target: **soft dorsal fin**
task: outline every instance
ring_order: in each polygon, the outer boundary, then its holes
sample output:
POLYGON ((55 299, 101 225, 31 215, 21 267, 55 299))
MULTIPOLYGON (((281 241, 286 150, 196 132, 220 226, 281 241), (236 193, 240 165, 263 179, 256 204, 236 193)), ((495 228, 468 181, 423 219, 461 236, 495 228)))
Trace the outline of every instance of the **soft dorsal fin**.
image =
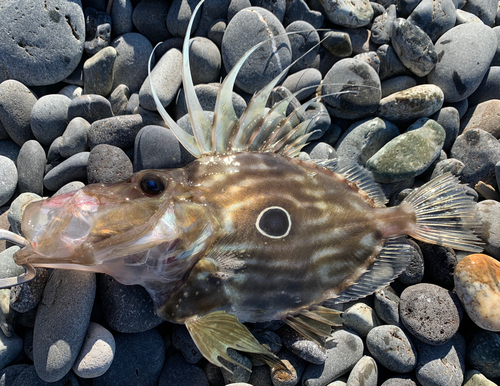
POLYGON ((309 310, 302 310, 299 314, 294 316, 288 315, 282 320, 295 330, 307 338, 322 344, 321 339, 330 335, 332 331, 332 326, 342 326, 343 321, 340 315, 341 312, 318 305, 313 307, 309 310))

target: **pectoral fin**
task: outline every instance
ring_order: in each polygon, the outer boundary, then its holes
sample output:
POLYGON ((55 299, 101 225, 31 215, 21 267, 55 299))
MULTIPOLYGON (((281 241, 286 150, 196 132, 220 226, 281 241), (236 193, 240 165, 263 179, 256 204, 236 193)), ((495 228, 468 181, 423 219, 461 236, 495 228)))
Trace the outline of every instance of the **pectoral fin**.
POLYGON ((231 359, 227 353, 227 349, 230 348, 252 354, 257 355, 260 360, 277 369, 286 369, 279 359, 266 348, 260 344, 245 326, 233 315, 220 311, 216 311, 200 317, 193 317, 186 320, 185 324, 196 345, 205 358, 213 364, 224 368, 231 372, 219 359, 220 357, 239 366, 243 366, 231 359))
POLYGON ((341 312, 321 306, 316 306, 311 309, 302 311, 299 315, 291 316, 290 315, 283 319, 288 325, 306 337, 319 343, 322 344, 321 337, 328 337, 332 331, 332 326, 342 326, 343 321, 340 315, 341 312))

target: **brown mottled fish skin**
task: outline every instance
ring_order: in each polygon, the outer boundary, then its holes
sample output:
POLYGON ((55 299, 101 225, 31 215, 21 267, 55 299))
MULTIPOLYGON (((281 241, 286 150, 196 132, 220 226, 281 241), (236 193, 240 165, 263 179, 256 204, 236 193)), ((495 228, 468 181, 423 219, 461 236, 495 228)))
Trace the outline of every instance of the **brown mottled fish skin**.
POLYGON ((188 183, 194 188, 193 197, 212 211, 221 224, 221 235, 204 257, 196 263, 186 281, 169 297, 158 313, 166 319, 175 322, 182 322, 187 318, 217 310, 224 310, 237 316, 240 321, 255 322, 279 319, 331 298, 356 281, 374 261, 388 236, 406 233, 415 221, 415 215, 404 206, 389 208, 378 208, 366 194, 340 175, 315 164, 270 153, 254 153, 247 152, 223 156, 206 157, 197 160, 185 168, 188 183), (256 222, 260 213, 268 207, 280 207, 288 212, 291 223, 288 235, 280 238, 268 237, 257 229, 256 222))

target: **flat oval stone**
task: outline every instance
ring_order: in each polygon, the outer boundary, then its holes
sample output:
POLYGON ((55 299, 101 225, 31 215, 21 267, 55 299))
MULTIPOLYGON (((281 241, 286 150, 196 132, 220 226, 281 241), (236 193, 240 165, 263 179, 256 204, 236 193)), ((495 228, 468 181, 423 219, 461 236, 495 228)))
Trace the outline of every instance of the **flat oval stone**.
POLYGON ((445 140, 445 131, 438 123, 433 120, 426 118, 420 118, 408 128, 406 132, 393 139, 389 142, 369 159, 365 164, 366 168, 373 173, 375 180, 386 183, 399 181, 422 174, 440 154, 443 145, 445 140))
POLYGON ((84 82, 84 94, 95 94, 103 96, 107 96, 111 92, 113 84, 113 66, 117 56, 116 50, 112 47, 108 46, 99 51, 97 54, 86 60, 83 66, 84 82))
POLYGON ((16 166, 13 161, 6 157, 0 155, 0 181, 2 181, 2 184, 0 184, 0 206, 2 206, 10 200, 13 195, 15 191, 18 180, 18 175, 16 166))
POLYGON ((490 26, 494 24, 497 13, 498 4, 493 0, 470 0, 465 2, 464 6, 462 8, 463 10, 471 13, 478 16, 485 25, 490 26))
POLYGON ((131 0, 117 0, 112 3, 111 11, 112 27, 112 32, 113 36, 117 36, 132 32, 133 30, 133 23, 132 19, 133 11, 133 5, 131 0))
POLYGON ((374 15, 373 9, 368 0, 357 0, 353 1, 345 0, 332 1, 324 0, 319 0, 324 9, 327 17, 332 23, 346 27, 355 28, 368 25, 371 21, 374 15))
POLYGON ((0 81, 7 79, 16 79, 28 86, 50 85, 61 81, 70 75, 76 68, 83 54, 85 35, 85 25, 83 12, 80 2, 69 2, 62 0, 58 0, 48 3, 41 0, 5 2, 0 8, 0 18, 3 22, 0 34, 0 66, 3 70, 0 81))
POLYGON ((49 190, 56 191, 64 185, 69 182, 77 180, 81 180, 85 181, 87 177, 87 165, 90 152, 83 152, 74 155, 61 163, 47 173, 44 178, 44 186, 49 190))
MULTIPOLYGON (((171 4, 170 8, 167 15, 166 22, 167 27, 169 31, 172 35, 181 37, 185 36, 187 29, 188 25, 197 2, 192 0, 174 0, 171 4)), ((197 29, 201 17, 199 13, 194 19, 193 28, 193 32, 197 29)))
POLYGON ((68 110, 71 100, 71 99, 63 95, 57 94, 50 94, 44 96, 37 100, 32 109, 31 116, 31 129, 36 139, 43 145, 48 146, 58 137, 62 135, 68 123, 68 110))
POLYGON ((389 95, 380 100, 380 105, 377 112, 377 116, 388 120, 399 121, 412 120, 423 117, 428 117, 438 111, 443 106, 444 100, 444 95, 441 89, 435 85, 427 84, 412 87, 389 95))
POLYGON ((38 308, 33 339, 33 355, 35 367, 38 375, 46 382, 55 382, 64 377, 70 370, 77 356, 85 337, 94 301, 96 288, 96 280, 94 272, 81 272, 69 270, 55 270, 51 276, 45 288, 43 298, 38 308))
POLYGON ((91 124, 88 135, 88 142, 91 149, 100 144, 106 144, 125 149, 132 147, 136 136, 139 131, 144 125, 142 116, 138 114, 131 115, 124 115, 102 119, 91 124))
POLYGON ((319 365, 325 362, 327 355, 326 349, 317 343, 306 338, 294 330, 287 326, 279 330, 279 334, 285 347, 293 353, 307 362, 319 365))
POLYGON ((68 107, 68 121, 70 121, 77 117, 81 117, 90 123, 113 116, 110 102, 101 95, 91 94, 89 95, 83 95, 72 100, 68 107))
POLYGON ((343 31, 327 31, 324 35, 321 45, 329 51, 333 55, 337 57, 347 57, 351 55, 353 51, 352 43, 349 34, 343 31))
POLYGON ((499 332, 500 330, 500 287, 498 283, 500 282, 500 262, 487 255, 481 254, 473 254, 466 257, 460 261, 455 270, 454 276, 456 292, 462 303, 467 313, 474 323, 485 330, 499 332))
POLYGON ((31 140, 24 143, 21 149, 17 160, 18 182, 18 189, 20 193, 26 193, 28 192, 43 196, 43 182, 46 159, 45 152, 40 143, 35 140, 31 140))
POLYGON ((496 33, 489 27, 476 23, 468 23, 454 27, 441 36, 436 43, 435 47, 439 60, 434 69, 428 75, 428 81, 438 86, 444 93, 446 102, 457 102, 467 98, 478 88, 494 56, 496 49, 496 33))
POLYGON ((500 335, 496 333, 485 331, 479 331, 471 340, 467 348, 467 359, 471 366, 489 378, 496 378, 500 377, 500 368, 498 364, 500 361, 500 335))
POLYGON ((219 49, 214 42, 204 37, 198 36, 189 40, 189 56, 192 80, 194 85, 201 84, 205 84, 219 81, 221 68, 221 55, 219 49))

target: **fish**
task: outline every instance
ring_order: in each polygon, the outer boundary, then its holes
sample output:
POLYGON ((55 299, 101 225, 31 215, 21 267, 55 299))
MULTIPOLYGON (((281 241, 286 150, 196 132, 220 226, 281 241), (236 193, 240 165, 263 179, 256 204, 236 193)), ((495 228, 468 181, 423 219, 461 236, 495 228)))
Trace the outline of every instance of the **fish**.
POLYGON ((407 267, 411 252, 405 237, 476 253, 482 250, 476 205, 455 176, 445 174, 414 190, 397 206, 387 208, 384 194, 369 172, 360 166, 345 164, 336 160, 303 160, 297 157, 311 135, 318 116, 302 117, 313 99, 286 115, 294 95, 266 108, 269 96, 288 68, 253 96, 242 116, 238 118, 231 101, 231 93, 239 70, 247 58, 265 42, 250 49, 229 72, 219 89, 213 122, 205 115, 195 94, 189 66, 189 35, 201 1, 193 12, 183 45, 183 81, 192 133, 183 130, 169 115, 153 93, 157 108, 171 132, 196 159, 185 167, 168 170, 153 169, 139 171, 126 180, 115 184, 90 184, 81 189, 29 204, 24 212, 21 227, 27 244, 15 254, 15 262, 25 266, 89 271, 108 274, 123 284, 143 286, 151 296, 157 314, 169 322, 185 325, 199 350, 209 362, 229 370, 228 362, 242 366, 228 355, 228 348, 239 350, 277 369, 285 369, 284 364, 254 337, 243 323, 281 320, 306 337, 320 342, 331 333, 332 326, 342 326, 341 313, 330 306, 367 296, 389 284, 407 267))

